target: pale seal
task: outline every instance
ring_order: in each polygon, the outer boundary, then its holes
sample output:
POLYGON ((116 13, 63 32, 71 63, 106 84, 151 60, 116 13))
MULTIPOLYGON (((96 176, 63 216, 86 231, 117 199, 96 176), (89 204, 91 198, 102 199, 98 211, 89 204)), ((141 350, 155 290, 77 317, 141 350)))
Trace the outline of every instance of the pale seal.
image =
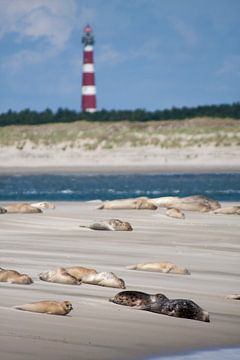
POLYGON ((207 212, 214 210, 221 207, 220 203, 218 201, 214 200, 202 195, 193 195, 195 196, 181 197, 183 198, 177 197, 165 197, 155 198, 149 199, 150 201, 160 207, 168 207, 166 208, 173 207, 182 210, 190 211, 207 212))
POLYGON ((3 207, 7 210, 7 213, 42 213, 42 210, 39 208, 31 206, 29 203, 18 203, 14 204, 11 204, 3 207))
POLYGON ((158 206, 154 204, 150 199, 144 198, 135 198, 133 199, 123 199, 108 201, 103 202, 98 208, 99 209, 139 209, 156 210, 158 206))
POLYGON ((112 298, 108 300, 117 304, 122 305, 129 306, 139 310, 143 310, 161 314, 176 317, 202 321, 206 322, 210 322, 209 313, 204 311, 201 307, 191 300, 185 299, 169 299, 163 294, 159 294, 153 295, 141 292, 135 291, 124 291, 117 294, 112 298))
POLYGON ((33 208, 34 207, 38 208, 42 210, 51 209, 55 209, 55 205, 53 203, 49 202, 40 202, 36 203, 32 203, 30 204, 33 208))
POLYGON ((173 263, 169 262, 154 262, 152 263, 142 263, 134 265, 127 266, 128 269, 133 270, 139 270, 155 272, 170 273, 181 274, 186 275, 190 275, 190 271, 187 269, 179 266, 173 263))
POLYGON ((45 300, 43 301, 35 302, 14 307, 15 309, 33 312, 50 314, 53 315, 66 315, 73 309, 72 304, 68 301, 63 301, 61 302, 57 301, 53 301, 45 300))
POLYGON ((95 269, 83 267, 81 266, 74 266, 70 267, 67 267, 65 268, 66 272, 75 278, 79 281, 81 281, 84 275, 85 276, 89 275, 93 275, 97 274, 97 271, 95 269))
POLYGON ((179 209, 177 208, 168 208, 166 211, 166 215, 170 217, 179 219, 183 219, 185 218, 185 214, 179 209))
POLYGON ((91 224, 88 226, 80 225, 80 227, 88 228, 94 230, 98 230, 117 231, 132 231, 133 229, 130 223, 126 221, 122 221, 118 219, 108 219, 110 220, 101 221, 91 224))
POLYGON ((33 282, 32 278, 26 274, 19 273, 18 271, 13 270, 9 270, 0 268, 0 282, 6 282, 14 284, 32 284, 33 282))
POLYGON ((240 294, 232 294, 230 295, 229 295, 225 298, 235 300, 240 300, 240 294))
POLYGON ((125 289, 125 283, 123 279, 117 277, 114 273, 110 272, 101 272, 99 273, 86 275, 82 277, 82 282, 87 284, 91 284, 100 286, 118 288, 125 289))
POLYGON ((76 279, 76 278, 69 273, 63 268, 59 268, 55 270, 46 271, 48 272, 40 273, 39 276, 40 280, 46 281, 47 282, 58 283, 76 285, 80 285, 81 283, 81 281, 76 279))
POLYGON ((224 207, 211 211, 211 213, 216 214, 226 214, 231 215, 233 214, 240 215, 240 206, 226 206, 228 207, 224 207))

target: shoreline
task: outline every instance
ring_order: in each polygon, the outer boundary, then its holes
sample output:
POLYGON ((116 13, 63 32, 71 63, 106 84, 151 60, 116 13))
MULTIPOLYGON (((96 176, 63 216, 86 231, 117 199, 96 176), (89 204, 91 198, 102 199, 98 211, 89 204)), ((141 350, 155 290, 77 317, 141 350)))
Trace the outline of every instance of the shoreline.
POLYGON ((132 164, 134 165, 127 165, 121 166, 117 165, 109 166, 105 165, 85 166, 37 166, 0 166, 0 175, 30 175, 51 174, 55 175, 68 174, 77 174, 75 173, 84 174, 107 174, 111 175, 126 174, 143 174, 152 173, 150 174, 159 173, 169 173, 171 174, 178 173, 182 174, 187 173, 198 173, 202 174, 207 173, 240 173, 240 167, 236 165, 227 164, 223 165, 212 165, 206 166, 200 165, 164 165, 149 165, 139 166, 132 164))

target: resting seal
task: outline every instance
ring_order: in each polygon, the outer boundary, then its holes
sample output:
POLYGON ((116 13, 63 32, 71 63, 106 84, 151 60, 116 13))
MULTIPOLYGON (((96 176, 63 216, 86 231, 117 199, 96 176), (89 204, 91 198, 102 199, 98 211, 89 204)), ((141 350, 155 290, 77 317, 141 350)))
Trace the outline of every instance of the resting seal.
POLYGON ((130 223, 125 221, 122 221, 118 219, 111 219, 107 220, 94 223, 88 226, 80 225, 80 227, 83 227, 88 228, 94 230, 99 230, 118 231, 132 231, 133 229, 130 223))
POLYGON ((98 208, 99 209, 141 209, 156 210, 158 206, 154 204, 150 199, 144 198, 136 198, 134 199, 124 199, 108 201, 103 202, 98 208))
POLYGON ((226 206, 228 207, 224 207, 211 211, 211 213, 216 214, 233 214, 240 215, 240 206, 226 206))
POLYGON ((0 213, 6 213, 7 211, 5 208, 1 207, 0 208, 0 213))
POLYGON ((50 301, 47 300, 43 301, 35 302, 18 306, 15 307, 16 309, 21 310, 33 312, 50 314, 55 315, 65 315, 69 313, 73 308, 71 303, 68 301, 58 302, 60 301, 50 301))
POLYGON ((15 204, 11 204, 3 207, 7 210, 7 213, 42 213, 42 210, 39 208, 34 207, 32 206, 28 203, 17 203, 15 204))
POLYGON ((114 273, 110 272, 101 272, 99 273, 86 275, 82 277, 82 282, 84 283, 102 286, 109 287, 125 289, 125 283, 123 279, 117 277, 114 273))
POLYGON ((32 203, 30 204, 33 208, 34 207, 38 208, 42 210, 51 209, 55 209, 55 205, 53 203, 49 202, 40 202, 36 203, 32 203))
POLYGON ((39 276, 40 280, 46 281, 47 282, 58 283, 76 285, 80 285, 81 283, 81 281, 76 279, 76 278, 69 273, 63 268, 59 268, 55 270, 51 270, 44 273, 40 273, 39 276))
POLYGON ((191 300, 185 299, 169 299, 163 294, 159 294, 153 295, 141 292, 135 291, 124 291, 117 294, 112 298, 108 300, 117 304, 122 305, 129 306, 139 310, 143 310, 166 315, 171 316, 190 319, 208 322, 210 321, 208 312, 205 311, 198 305, 191 300))
POLYGON ((109 299, 109 301, 121 305, 133 307, 143 310, 147 306, 156 302, 159 297, 159 301, 167 299, 166 295, 161 294, 151 295, 143 292, 137 291, 122 291, 117 294, 112 298, 109 299))
POLYGON ((19 273, 18 271, 12 270, 8 270, 0 268, 0 282, 6 282, 14 284, 32 284, 33 282, 32 278, 26 274, 19 273))
POLYGON ((225 298, 235 300, 240 300, 240 294, 231 294, 233 295, 229 295, 225 298))
POLYGON ((180 209, 176 208, 168 208, 166 211, 166 215, 170 217, 181 219, 184 219, 185 217, 185 215, 180 209))
POLYGON ((173 207, 182 210, 192 211, 207 212, 214 210, 221 207, 220 203, 218 201, 214 200, 202 195, 193 195, 195 196, 181 197, 183 198, 177 197, 163 197, 151 199, 149 199, 150 201, 160 207, 173 207))
POLYGON ((188 269, 180 267, 170 262, 155 262, 151 263, 142 263, 134 265, 127 266, 128 269, 133 270, 139 270, 156 272, 169 273, 182 274, 186 275, 190 275, 190 271, 188 269))
POLYGON ((84 275, 85 276, 89 275, 93 275, 97 274, 97 271, 95 269, 87 268, 79 266, 72 266, 74 267, 69 267, 65 268, 65 271, 69 274, 75 278, 79 281, 81 281, 84 275))

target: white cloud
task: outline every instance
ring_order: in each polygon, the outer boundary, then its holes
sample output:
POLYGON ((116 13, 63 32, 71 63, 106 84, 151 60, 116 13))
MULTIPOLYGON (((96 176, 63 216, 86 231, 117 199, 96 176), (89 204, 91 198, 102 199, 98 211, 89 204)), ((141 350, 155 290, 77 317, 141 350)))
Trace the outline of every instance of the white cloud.
POLYGON ((125 59, 123 54, 115 49, 113 47, 111 44, 104 44, 99 47, 99 51, 98 60, 100 62, 117 63, 124 61, 125 59))
POLYGON ((32 50, 28 42, 28 47, 16 53, 9 58, 5 59, 5 65, 12 66, 16 69, 22 64, 31 63, 37 63, 57 54, 64 49, 70 37, 71 33, 75 26, 78 26, 77 7, 75 0, 36 0, 32 1, 26 0, 0 0, 0 40, 10 33, 15 34, 15 41, 26 46, 25 39, 35 44, 35 50, 32 50), (44 45, 40 46, 38 40, 44 40, 44 45))
POLYGON ((172 16, 172 17, 168 19, 171 21, 176 32, 177 32, 187 45, 192 46, 196 45, 198 38, 197 40, 197 35, 193 28, 188 24, 181 19, 175 16, 172 16))
POLYGON ((228 56, 224 61, 222 65, 217 71, 217 75, 219 76, 232 74, 235 75, 240 75, 240 55, 230 55, 232 56, 228 56))
POLYGON ((52 46, 59 48, 63 48, 70 35, 76 20, 76 5, 74 0, 36 0, 32 1, 26 0, 0 0, 0 36, 2 37, 9 33, 15 33, 21 38, 26 37, 34 40, 45 37, 52 46))

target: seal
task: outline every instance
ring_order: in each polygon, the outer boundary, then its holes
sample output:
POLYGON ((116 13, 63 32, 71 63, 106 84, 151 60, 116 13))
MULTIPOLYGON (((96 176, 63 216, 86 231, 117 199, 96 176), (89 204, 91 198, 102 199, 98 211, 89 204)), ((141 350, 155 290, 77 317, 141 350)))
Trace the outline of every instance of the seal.
POLYGON ((139 270, 155 272, 170 273, 188 275, 190 275, 190 271, 188 269, 181 267, 173 263, 169 262, 155 262, 151 263, 142 263, 134 265, 127 266, 128 269, 133 270, 139 270))
POLYGON ((59 268, 55 270, 52 270, 42 273, 39 274, 39 279, 48 282, 65 284, 78 285, 82 284, 81 283, 81 281, 76 278, 69 273, 63 268, 59 268))
POLYGON ((129 199, 123 199, 108 201, 103 202, 97 209, 140 209, 155 210, 159 207, 153 203, 150 199, 144 198, 131 198, 129 199))
POLYGON ((180 209, 176 208, 168 208, 166 211, 166 215, 170 217, 181 219, 184 219, 185 217, 185 215, 180 209))
POLYGON ((164 294, 158 294, 152 295, 144 292, 138 291, 123 291, 118 293, 114 296, 115 297, 109 299, 109 301, 117 304, 136 308, 140 310, 146 310, 147 307, 151 304, 155 303, 159 297, 159 302, 168 299, 164 294))
POLYGON ((177 208, 181 210, 193 211, 204 212, 208 212, 212 210, 214 210, 221 207, 221 205, 218 201, 214 200, 202 195, 193 195, 195 196, 181 197, 183 198, 177 197, 164 197, 149 199, 149 200, 155 204, 160 207, 162 207, 173 208, 171 207, 177 208))
POLYGON ((0 268, 0 282, 6 282, 14 284, 32 284, 33 282, 32 278, 26 274, 19 273, 18 271, 13 270, 9 270, 0 268))
POLYGON ((42 213, 42 210, 36 207, 31 206, 29 203, 17 203, 15 204, 11 204, 3 207, 7 210, 7 213, 42 213))
POLYGON ((67 315, 73 308, 72 304, 68 301, 61 301, 63 302, 55 301, 45 300, 43 301, 35 302, 14 307, 15 309, 33 312, 50 314, 53 315, 67 315))
POLYGON ((117 277, 114 273, 110 272, 101 272, 99 273, 86 275, 82 277, 82 282, 87 284, 91 284, 100 286, 118 288, 124 289, 126 288, 125 283, 123 279, 117 277))
POLYGON ((53 203, 49 202, 40 202, 36 203, 32 203, 30 204, 33 208, 34 207, 38 208, 42 210, 51 209, 55 209, 55 205, 53 203))
POLYGON ((75 278, 79 281, 81 281, 83 277, 84 276, 93 275, 97 274, 97 271, 95 269, 78 266, 71 266, 73 267, 69 267, 65 268, 65 271, 69 274, 75 278))
POLYGON ((133 229, 130 223, 125 221, 122 221, 118 219, 111 219, 107 220, 94 223, 88 226, 80 225, 80 227, 88 228, 94 230, 98 230, 117 231, 132 231, 133 229))
POLYGON ((211 211, 211 213, 216 214, 226 214, 231 215, 233 214, 240 215, 240 206, 226 206, 228 207, 224 207, 211 211))
POLYGON ((185 299, 169 299, 163 294, 159 294, 153 295, 136 291, 124 291, 117 294, 112 298, 108 300, 117 304, 122 305, 129 306, 139 310, 143 310, 161 314, 175 317, 184 318, 206 322, 210 322, 209 313, 202 309, 201 307, 191 300, 185 299))
POLYGON ((225 298, 235 300, 240 300, 240 294, 232 294, 230 295, 229 295, 225 298))
POLYGON ((6 213, 7 211, 5 208, 1 207, 0 208, 0 214, 6 213))

